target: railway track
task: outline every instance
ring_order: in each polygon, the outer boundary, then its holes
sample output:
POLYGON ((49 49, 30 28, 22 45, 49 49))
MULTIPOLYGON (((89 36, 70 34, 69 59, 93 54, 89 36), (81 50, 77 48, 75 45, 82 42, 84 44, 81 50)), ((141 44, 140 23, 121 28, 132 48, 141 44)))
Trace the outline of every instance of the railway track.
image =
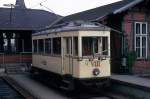
POLYGON ((73 95, 74 96, 70 98, 73 99, 133 99, 129 96, 128 96, 118 93, 116 93, 110 90, 101 90, 97 88, 84 88, 82 89, 78 89, 78 91, 73 95))
POLYGON ((42 83, 40 84, 44 84, 50 88, 58 93, 64 95, 62 96, 68 97, 65 99, 135 99, 133 98, 132 98, 129 96, 124 95, 120 93, 113 92, 112 90, 101 90, 100 88, 96 88, 95 86, 95 88, 83 86, 78 86, 78 88, 72 92, 64 91, 66 90, 61 90, 58 88, 53 87, 53 86, 48 84, 47 82, 43 82, 42 80, 36 79, 37 80, 40 82, 42 83))
MULTIPOLYGON (((106 90, 106 91, 98 89, 99 88, 92 88, 82 87, 74 91, 76 92, 72 94, 74 95, 69 96, 65 94, 62 93, 65 92, 59 89, 56 89, 52 87, 52 91, 53 90, 59 93, 60 95, 61 93, 64 95, 61 95, 67 98, 65 99, 133 99, 126 96, 122 95, 118 93, 114 93, 113 91, 106 90)), ((0 99, 37 99, 34 97, 25 90, 23 90, 21 86, 18 85, 15 81, 10 78, 8 77, 10 76, 6 76, 4 77, 0 77, 0 99)), ((50 99, 52 98, 47 98, 50 99)))
POLYGON ((5 76, 6 77, 0 77, 0 99, 35 99, 31 94, 24 90, 24 89, 11 79, 9 77, 5 76))
POLYGON ((3 78, 1 76, 0 81, 0 99, 24 99, 24 97, 23 97, 15 90, 8 84, 7 84, 3 78))

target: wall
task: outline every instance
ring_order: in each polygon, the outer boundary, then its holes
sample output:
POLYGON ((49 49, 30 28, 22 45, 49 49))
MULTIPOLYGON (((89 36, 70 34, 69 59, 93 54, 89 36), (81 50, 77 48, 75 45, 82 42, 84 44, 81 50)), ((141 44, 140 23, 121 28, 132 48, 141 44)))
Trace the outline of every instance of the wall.
POLYGON ((127 35, 126 39, 128 44, 128 47, 130 51, 134 50, 134 22, 148 22, 148 59, 142 60, 137 60, 134 65, 132 69, 133 71, 133 73, 138 74, 145 74, 150 73, 150 44, 149 40, 150 26, 149 20, 150 22, 150 14, 147 13, 147 14, 143 11, 139 10, 141 11, 132 11, 126 12, 128 13, 124 16, 123 23, 123 27, 122 25, 123 30, 126 34, 127 35))
POLYGON ((16 55, 18 54, 14 55, 5 55, 1 54, 0 57, 0 64, 1 64, 5 63, 3 64, 8 63, 31 63, 32 61, 32 55, 31 54, 27 55, 18 55, 20 54, 16 55))

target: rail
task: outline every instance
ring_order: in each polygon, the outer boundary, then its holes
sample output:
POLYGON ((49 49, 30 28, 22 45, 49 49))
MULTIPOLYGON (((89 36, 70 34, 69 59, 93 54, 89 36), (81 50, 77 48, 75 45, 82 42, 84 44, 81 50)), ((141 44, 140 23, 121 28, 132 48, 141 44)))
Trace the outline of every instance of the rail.
MULTIPOLYGON (((10 79, 12 78, 8 76, 5 76, 1 77, 4 81, 12 90, 16 91, 17 94, 21 97, 23 98, 19 98, 15 97, 18 99, 37 99, 35 97, 26 90, 15 81, 12 79, 10 79)), ((10 97, 10 99, 11 99, 11 98, 10 97)), ((15 98, 14 97, 14 99, 15 99, 15 98)))
POLYGON ((0 77, 0 99, 24 99, 24 97, 23 97, 15 90, 6 83, 2 77, 0 77))

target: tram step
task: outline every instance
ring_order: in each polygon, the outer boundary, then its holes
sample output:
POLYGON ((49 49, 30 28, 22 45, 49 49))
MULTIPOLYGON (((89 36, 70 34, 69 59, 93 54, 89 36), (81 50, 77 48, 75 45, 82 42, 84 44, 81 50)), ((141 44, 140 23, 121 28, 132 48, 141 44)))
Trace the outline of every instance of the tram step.
POLYGON ((75 89, 74 88, 71 84, 67 86, 62 85, 61 87, 60 85, 60 89, 67 91, 71 91, 75 89))
POLYGON ((63 83, 70 84, 72 82, 67 80, 62 80, 63 83))
POLYGON ((74 88, 72 80, 68 80, 64 79, 62 81, 62 85, 59 87, 63 90, 69 91, 74 89, 74 88))
POLYGON ((69 89, 69 88, 64 86, 60 86, 60 89, 68 91, 69 89))

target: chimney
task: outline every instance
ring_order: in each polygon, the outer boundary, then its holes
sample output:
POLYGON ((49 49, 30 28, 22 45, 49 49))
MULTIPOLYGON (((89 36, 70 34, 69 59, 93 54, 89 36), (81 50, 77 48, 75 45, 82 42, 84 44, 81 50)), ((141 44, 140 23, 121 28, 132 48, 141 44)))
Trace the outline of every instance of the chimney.
POLYGON ((25 3, 24 0, 16 0, 15 8, 22 9, 26 9, 25 3))

